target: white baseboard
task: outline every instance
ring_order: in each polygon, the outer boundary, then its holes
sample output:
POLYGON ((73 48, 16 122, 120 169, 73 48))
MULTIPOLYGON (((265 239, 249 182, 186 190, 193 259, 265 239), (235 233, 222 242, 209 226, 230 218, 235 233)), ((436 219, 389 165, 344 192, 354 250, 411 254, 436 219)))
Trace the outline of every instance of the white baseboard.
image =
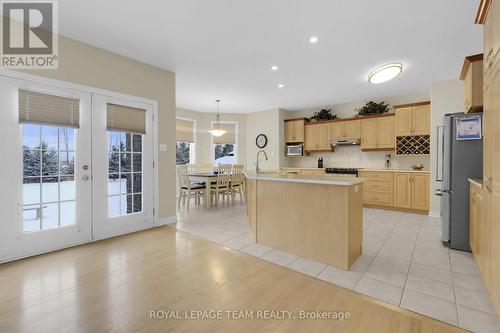
POLYGON ((441 217, 441 212, 439 211, 429 211, 429 216, 432 217, 438 218, 441 217))
POLYGON ((169 216, 167 217, 159 218, 158 222, 158 226, 166 225, 176 223, 177 221, 177 217, 175 216, 169 216))

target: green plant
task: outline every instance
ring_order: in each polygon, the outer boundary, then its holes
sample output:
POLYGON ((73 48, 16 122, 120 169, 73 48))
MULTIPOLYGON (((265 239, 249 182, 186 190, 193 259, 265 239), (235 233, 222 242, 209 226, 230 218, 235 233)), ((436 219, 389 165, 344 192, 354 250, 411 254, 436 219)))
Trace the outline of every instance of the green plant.
POLYGON ((355 110, 359 116, 371 115, 380 114, 386 113, 390 111, 389 105, 384 102, 376 103, 372 101, 369 101, 366 105, 358 109, 356 108, 355 110))
POLYGON ((308 119, 313 120, 320 121, 327 120, 332 120, 337 118, 338 117, 334 114, 332 114, 332 109, 323 108, 313 114, 313 116, 308 119))

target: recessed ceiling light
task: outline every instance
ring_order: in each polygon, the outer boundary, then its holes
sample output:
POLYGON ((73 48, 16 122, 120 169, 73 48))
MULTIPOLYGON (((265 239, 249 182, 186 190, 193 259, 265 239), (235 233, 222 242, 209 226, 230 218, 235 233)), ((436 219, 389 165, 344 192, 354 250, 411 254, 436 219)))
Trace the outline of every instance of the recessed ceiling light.
POLYGON ((310 37, 309 42, 313 44, 318 42, 319 40, 319 38, 315 36, 311 36, 313 37, 310 37))
POLYGON ((276 71, 278 70, 278 66, 275 66, 275 65, 271 67, 271 70, 276 71))
POLYGON ((278 84, 278 88, 284 88, 284 84, 278 84))
POLYGON ((373 84, 383 83, 392 79, 399 75, 403 69, 403 64, 399 62, 392 62, 379 67, 373 70, 368 76, 368 81, 373 84))

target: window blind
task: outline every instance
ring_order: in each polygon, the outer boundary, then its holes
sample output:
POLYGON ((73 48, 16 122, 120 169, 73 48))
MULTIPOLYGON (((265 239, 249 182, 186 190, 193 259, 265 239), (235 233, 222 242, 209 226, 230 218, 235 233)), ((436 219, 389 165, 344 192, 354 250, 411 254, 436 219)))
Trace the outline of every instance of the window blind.
POLYGON ((194 143, 194 122, 192 121, 180 119, 176 119, 176 141, 187 142, 194 143))
POLYGON ((68 127, 79 128, 79 110, 80 100, 76 99, 35 92, 24 90, 18 90, 19 112, 19 123, 31 123, 44 124, 68 127))
POLYGON ((118 131, 122 131, 139 134, 146 134, 146 110, 144 109, 137 108, 109 103, 107 105, 107 130, 118 131))
POLYGON ((221 136, 217 137, 213 136, 213 142, 216 144, 235 144, 236 142, 235 138, 236 136, 236 124, 230 124, 222 123, 220 128, 226 130, 226 133, 221 136))

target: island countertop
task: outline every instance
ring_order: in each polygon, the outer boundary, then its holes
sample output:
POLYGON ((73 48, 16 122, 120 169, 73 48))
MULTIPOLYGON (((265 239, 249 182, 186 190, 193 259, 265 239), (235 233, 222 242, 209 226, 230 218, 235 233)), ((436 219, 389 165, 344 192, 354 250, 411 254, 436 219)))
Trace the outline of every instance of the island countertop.
POLYGON ((361 183, 365 180, 355 177, 349 177, 329 175, 303 175, 275 172, 266 171, 258 174, 255 173, 255 171, 245 171, 244 173, 248 179, 255 180, 273 181, 288 182, 303 183, 316 184, 333 185, 348 186, 356 185, 361 183))

